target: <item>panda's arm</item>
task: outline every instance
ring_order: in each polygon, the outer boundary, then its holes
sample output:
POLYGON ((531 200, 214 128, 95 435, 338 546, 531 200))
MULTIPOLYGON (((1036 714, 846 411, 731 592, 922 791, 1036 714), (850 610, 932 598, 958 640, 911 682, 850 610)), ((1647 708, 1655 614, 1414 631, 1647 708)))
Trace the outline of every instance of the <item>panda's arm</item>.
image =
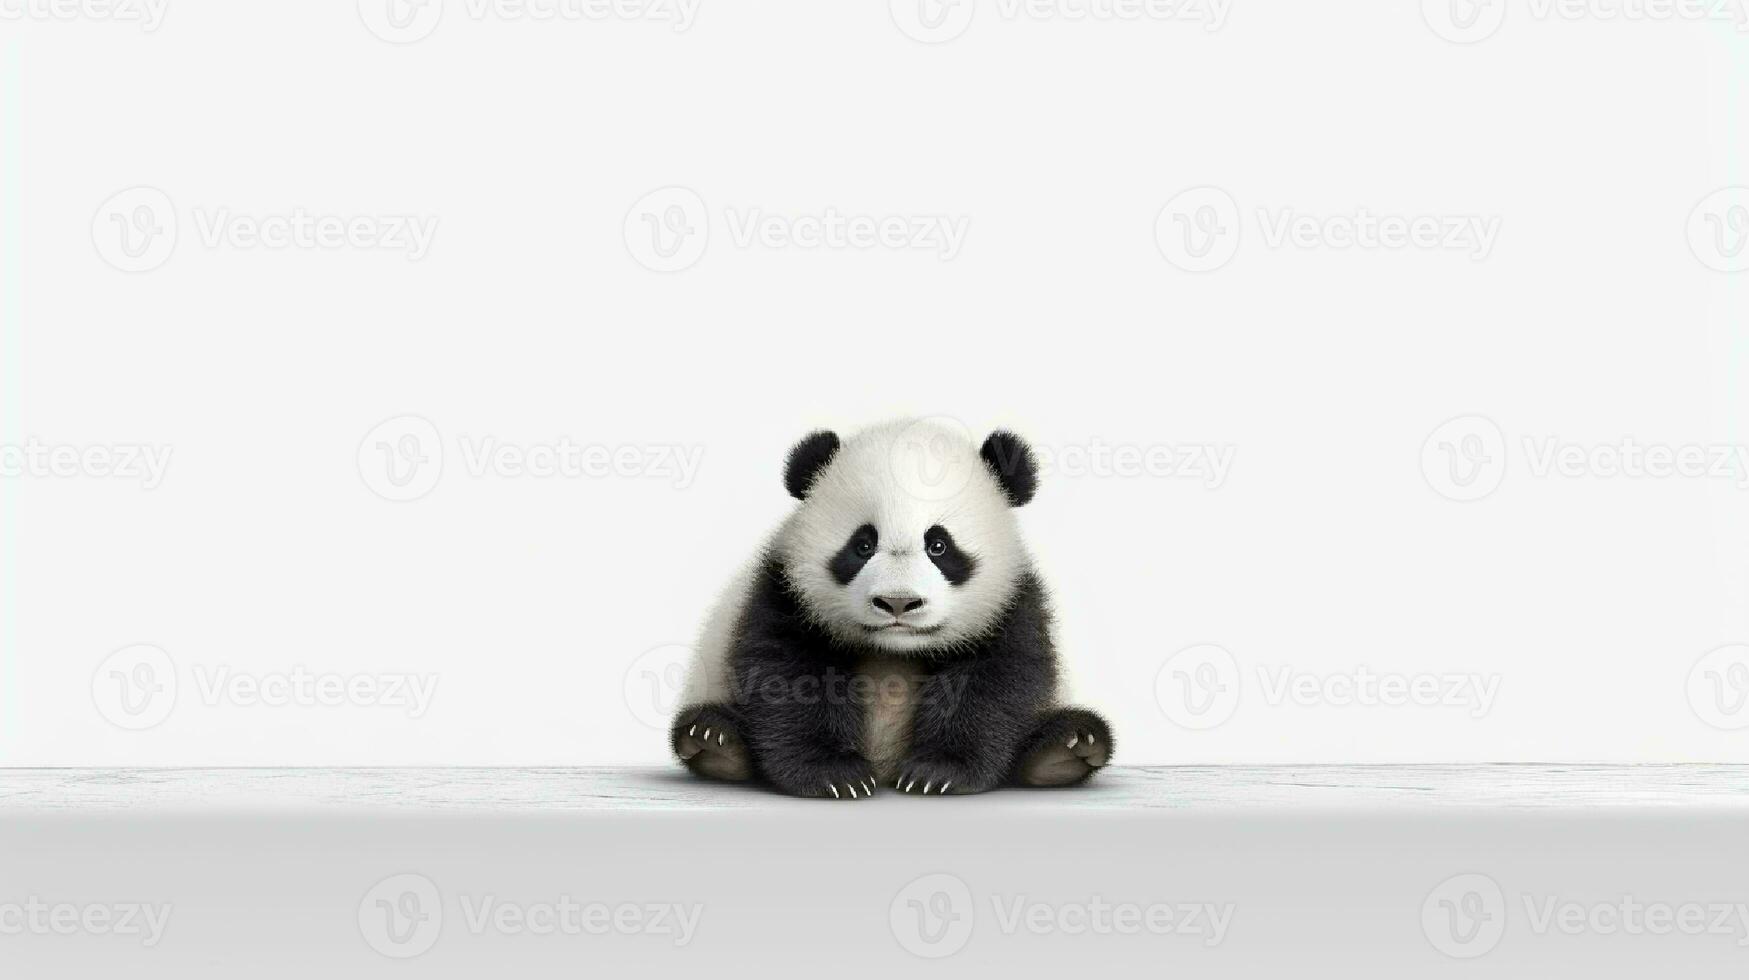
POLYGON ((941 664, 923 685, 913 717, 910 752, 898 785, 900 791, 971 793, 993 788, 1003 780, 1022 741, 1030 734, 1041 712, 1050 705, 1056 688, 1057 668, 1042 588, 1029 577, 1003 622, 987 641, 970 654, 941 664))
POLYGON ((784 586, 780 569, 768 567, 755 590, 731 651, 737 706, 746 724, 745 736, 760 773, 776 787, 792 795, 857 799, 875 788, 872 767, 858 751, 862 732, 862 708, 855 694, 853 665, 801 616, 784 586))

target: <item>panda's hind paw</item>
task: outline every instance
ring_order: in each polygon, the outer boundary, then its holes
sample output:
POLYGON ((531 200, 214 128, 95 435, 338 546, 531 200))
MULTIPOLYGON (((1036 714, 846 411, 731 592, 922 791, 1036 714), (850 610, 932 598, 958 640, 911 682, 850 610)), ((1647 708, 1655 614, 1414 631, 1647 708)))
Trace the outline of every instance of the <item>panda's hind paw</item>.
POLYGON ((750 752, 741 737, 738 721, 732 711, 720 705, 702 705, 681 711, 671 731, 671 745, 677 757, 696 774, 710 778, 737 781, 747 780, 751 775, 750 752))
POLYGON ((1044 787, 1073 785, 1083 782, 1107 764, 1111 756, 1113 741, 1109 727, 1102 718, 1089 710, 1072 708, 1059 710, 1044 718, 1019 756, 1013 779, 1023 785, 1044 787))

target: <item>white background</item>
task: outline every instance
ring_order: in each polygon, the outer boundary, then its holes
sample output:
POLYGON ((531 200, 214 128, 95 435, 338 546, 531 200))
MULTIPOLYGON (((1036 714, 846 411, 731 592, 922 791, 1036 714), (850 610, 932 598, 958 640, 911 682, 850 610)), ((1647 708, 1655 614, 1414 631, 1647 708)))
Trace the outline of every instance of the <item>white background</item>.
POLYGON ((920 413, 1015 429, 1062 463, 1021 518, 1051 584, 1081 699, 1113 719, 1123 762, 1749 760, 1749 650, 1708 651, 1749 641, 1749 493, 1742 478, 1534 471, 1543 445, 1749 445, 1744 274, 1721 271, 1741 244, 1744 171, 1749 39, 1732 20, 1648 19, 1488 5, 1467 35, 1442 4, 1255 1, 1114 20, 1067 6, 946 8, 942 32, 919 30, 913 3, 703 2, 687 30, 650 15, 554 20, 451 0, 397 36, 375 1, 261 4, 171 0, 155 30, 104 12, 0 0, 0 436, 15 466, 0 483, 0 765, 655 764, 668 756, 650 681, 692 637, 718 587, 786 510, 780 459, 802 433, 920 413), (969 221, 959 252, 737 242, 744 217, 827 214, 969 221), (697 475, 520 476, 470 469, 465 450, 486 438, 523 450, 553 443, 703 452, 697 475), (1269 242, 1282 214, 1337 218, 1369 214, 1499 223, 1490 252, 1269 242), (300 211, 350 220, 407 215, 438 222, 428 251, 206 240, 214 216, 271 221, 300 211), (269 682, 300 671, 349 683, 396 674, 437 684, 424 713, 359 694, 334 705, 264 704, 214 678, 269 682), (1331 704, 1360 669, 1410 680, 1482 677, 1497 693, 1478 704, 1331 704), (1089 449, 1230 448, 1225 481, 1064 467, 1089 449), (1223 199, 1228 262, 1187 272, 1167 202, 1203 186, 1223 199), (20 464, 32 446, 169 449, 162 482, 20 464), (690 267, 659 273, 641 237, 675 199, 709 232, 690 267), (428 494, 398 502, 374 449, 427 419, 428 494), (129 273, 117 226, 147 199, 177 223, 162 265, 129 273), (1183 714, 1174 668, 1215 666, 1215 713, 1183 714), (159 699, 140 715, 116 706, 124 678, 151 680, 159 699), (1271 697, 1282 669, 1329 694, 1271 697))

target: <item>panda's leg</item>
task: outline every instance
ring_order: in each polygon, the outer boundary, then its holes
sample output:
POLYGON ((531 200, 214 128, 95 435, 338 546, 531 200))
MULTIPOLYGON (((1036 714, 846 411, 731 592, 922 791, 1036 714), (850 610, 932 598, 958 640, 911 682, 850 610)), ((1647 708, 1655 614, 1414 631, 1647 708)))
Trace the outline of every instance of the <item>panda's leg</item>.
POLYGON ((1109 761, 1114 746, 1109 727, 1101 717, 1089 710, 1077 708, 1061 708, 1048 712, 1040 718, 1033 731, 1022 743, 1009 781, 1022 786, 1049 787, 1073 785, 1084 781, 1109 761))
POLYGON ((671 745, 675 753, 691 772, 702 777, 731 781, 745 781, 752 777, 753 771, 750 751, 742 735, 738 717, 731 707, 720 704, 704 704, 682 709, 677 715, 671 734, 671 745))

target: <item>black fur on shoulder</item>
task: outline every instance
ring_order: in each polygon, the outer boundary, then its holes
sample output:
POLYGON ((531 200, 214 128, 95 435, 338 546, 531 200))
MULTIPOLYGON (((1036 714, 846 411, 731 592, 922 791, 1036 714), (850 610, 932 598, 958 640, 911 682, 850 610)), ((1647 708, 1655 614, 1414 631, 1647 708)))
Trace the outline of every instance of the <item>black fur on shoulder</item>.
POLYGON ((997 477, 1011 506, 1018 507, 1028 503, 1033 497, 1038 486, 1037 464, 1030 447, 1018 436, 1011 432, 999 430, 990 435, 982 445, 980 455, 997 477))
POLYGON ((804 499, 807 491, 817 473, 827 465, 840 448, 840 438, 832 431, 818 430, 807 435, 791 449, 786 459, 784 483, 789 494, 797 499, 804 499))
MULTIPOLYGON (((1004 784, 1063 785, 1081 781, 1106 761, 1108 753, 1077 767, 1088 755, 1064 747, 1074 733, 1094 733, 1109 745, 1109 729, 1091 713, 1055 705, 1058 665, 1051 639, 1048 598, 1037 576, 1024 574, 1004 615, 982 638, 943 654, 915 659, 924 676, 916 690, 909 747, 896 788, 916 794, 927 788, 932 795, 982 792, 1004 784)), ((865 798, 875 787, 875 770, 863 754, 863 727, 870 691, 857 672, 863 656, 876 651, 838 641, 810 618, 776 558, 770 556, 761 566, 734 632, 729 655, 732 705, 690 707, 677 719, 675 737, 699 724, 733 725, 731 739, 745 744, 751 776, 791 795, 840 799, 865 798)))

